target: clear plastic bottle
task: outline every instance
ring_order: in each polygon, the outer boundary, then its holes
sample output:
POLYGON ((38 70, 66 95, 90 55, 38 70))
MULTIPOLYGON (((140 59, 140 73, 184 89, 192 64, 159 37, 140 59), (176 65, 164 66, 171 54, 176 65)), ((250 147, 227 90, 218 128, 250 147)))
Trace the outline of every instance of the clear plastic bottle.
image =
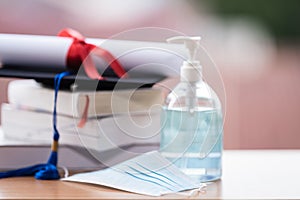
POLYGON ((161 121, 162 128, 161 133, 161 139, 160 152, 177 166, 185 173, 200 182, 212 181, 221 178, 222 168, 223 130, 223 121, 221 104, 215 92, 202 79, 200 62, 195 61, 195 57, 200 38, 180 37, 171 38, 171 42, 179 42, 184 41, 190 51, 194 56, 190 57, 189 61, 185 61, 181 69, 181 81, 167 97, 165 103, 162 114, 161 121))

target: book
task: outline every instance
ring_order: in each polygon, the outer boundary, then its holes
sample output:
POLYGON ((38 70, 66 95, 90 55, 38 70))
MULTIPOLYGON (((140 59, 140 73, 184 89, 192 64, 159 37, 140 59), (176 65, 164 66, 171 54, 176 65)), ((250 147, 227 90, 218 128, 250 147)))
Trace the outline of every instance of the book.
MULTIPOLYGON (((78 119, 66 116, 58 115, 57 118, 57 124, 60 135, 60 143, 73 146, 82 147, 94 152, 102 152, 113 149, 126 147, 134 145, 159 145, 160 117, 160 113, 156 112, 146 113, 138 113, 127 115, 108 116, 95 119, 91 119, 86 122, 85 126, 81 128, 77 127, 78 119)), ((30 142, 34 141, 51 144, 53 132, 52 123, 52 113, 35 110, 30 110, 20 109, 14 105, 8 104, 2 104, 2 109, 1 113, 2 119, 2 127, 4 135, 7 138, 16 139, 30 142)))
MULTIPOLYGON (((43 163, 49 154, 49 149, 51 146, 50 142, 43 142, 35 140, 23 140, 15 139, 4 137, 2 129, 0 127, 0 156, 1 160, 0 165, 0 170, 4 171, 12 169, 16 169, 31 165, 34 163, 43 163)), ((97 170, 108 167, 104 164, 108 161, 105 161, 104 163, 98 160, 86 149, 82 147, 78 146, 65 144, 64 141, 60 141, 59 153, 58 166, 63 166, 70 170, 74 171, 91 170, 97 170)), ((101 152, 101 154, 105 154, 107 158, 109 158, 111 162, 115 163, 115 164, 131 158, 133 155, 126 154, 126 151, 142 153, 157 149, 158 149, 158 146, 149 145, 145 144, 146 145, 132 145, 127 147, 125 151, 121 152, 114 149, 101 152)))
MULTIPOLYGON (((57 114, 81 118, 84 111, 87 105, 87 117, 104 116, 114 114, 122 114, 127 113, 144 112, 161 106, 163 102, 163 98, 162 91, 157 88, 143 88, 139 89, 127 89, 107 91, 59 91, 57 103, 57 114)), ((52 89, 43 87, 43 85, 33 80, 29 79, 30 80, 16 80, 9 83, 8 90, 8 99, 9 103, 17 105, 24 106, 35 109, 39 109, 52 112, 53 108, 54 91, 52 89)))

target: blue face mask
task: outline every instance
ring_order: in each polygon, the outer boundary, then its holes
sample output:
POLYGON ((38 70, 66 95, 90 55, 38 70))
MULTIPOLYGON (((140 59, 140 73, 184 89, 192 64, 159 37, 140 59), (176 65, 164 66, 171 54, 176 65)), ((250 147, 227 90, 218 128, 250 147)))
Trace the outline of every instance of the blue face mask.
POLYGON ((74 175, 70 177, 61 180, 70 181, 83 182, 97 184, 115 188, 131 192, 154 196, 158 196, 197 188, 201 188, 203 185, 197 183, 179 170, 179 169, 166 159, 157 151, 153 151, 139 156, 107 169, 74 175))

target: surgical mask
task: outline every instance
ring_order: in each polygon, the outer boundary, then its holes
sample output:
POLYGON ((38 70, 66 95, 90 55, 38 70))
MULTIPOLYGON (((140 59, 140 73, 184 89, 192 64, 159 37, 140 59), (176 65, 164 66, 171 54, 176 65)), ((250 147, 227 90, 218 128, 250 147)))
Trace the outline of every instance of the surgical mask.
POLYGON ((153 151, 141 155, 106 169, 92 172, 78 174, 62 179, 64 181, 70 181, 90 183, 97 184, 110 187, 135 193, 154 196, 158 196, 166 194, 175 193, 182 191, 201 188, 203 184, 196 183, 195 181, 183 173, 174 165, 166 159, 157 151, 153 151))

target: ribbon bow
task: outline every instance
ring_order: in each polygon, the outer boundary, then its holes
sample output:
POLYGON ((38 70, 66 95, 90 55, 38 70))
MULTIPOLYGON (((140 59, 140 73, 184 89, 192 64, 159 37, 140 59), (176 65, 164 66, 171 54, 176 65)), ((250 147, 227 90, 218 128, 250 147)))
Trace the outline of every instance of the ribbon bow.
POLYGON ((103 80, 104 78, 99 74, 91 56, 91 53, 103 59, 108 63, 115 73, 119 78, 126 77, 126 72, 118 61, 110 52, 106 50, 95 45, 86 43, 84 36, 75 30, 69 28, 65 28, 57 35, 61 37, 66 37, 73 38, 73 42, 70 47, 67 56, 66 64, 67 62, 67 67, 73 70, 78 70, 82 63, 84 68, 85 72, 89 78, 94 79, 103 80))

